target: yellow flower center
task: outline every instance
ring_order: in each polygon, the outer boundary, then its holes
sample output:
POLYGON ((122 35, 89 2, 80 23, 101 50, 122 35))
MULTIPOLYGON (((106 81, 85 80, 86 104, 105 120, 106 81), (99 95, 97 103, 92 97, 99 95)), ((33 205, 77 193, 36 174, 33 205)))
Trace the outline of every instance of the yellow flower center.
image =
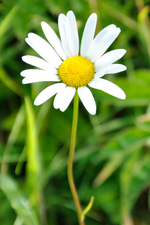
POLYGON ((62 82, 69 86, 78 88, 79 87, 85 86, 93 79, 95 71, 93 70, 95 69, 93 63, 88 59, 84 57, 80 56, 72 56, 74 57, 67 58, 67 59, 63 61, 58 70, 58 73, 60 78, 62 82))

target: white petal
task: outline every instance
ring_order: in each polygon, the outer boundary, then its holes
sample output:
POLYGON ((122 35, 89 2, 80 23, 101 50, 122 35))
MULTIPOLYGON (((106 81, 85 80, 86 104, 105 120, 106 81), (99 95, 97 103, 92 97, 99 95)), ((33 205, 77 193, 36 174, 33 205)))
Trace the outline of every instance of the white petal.
POLYGON ((66 28, 66 16, 65 18, 64 14, 60 14, 58 18, 58 26, 60 35, 63 48, 64 51, 67 56, 67 57, 71 57, 71 53, 69 49, 68 43, 67 43, 66 28))
POLYGON ((36 98, 34 102, 34 105, 40 105, 42 104, 50 98, 57 93, 63 88, 65 87, 63 86, 67 86, 63 83, 56 83, 58 84, 54 84, 48 87, 41 92, 36 98))
POLYGON ((125 99, 126 97, 126 96, 122 89, 113 83, 109 81, 105 80, 101 78, 97 79, 93 79, 88 85, 93 88, 104 91, 105 92, 120 99, 125 99))
POLYGON ((106 67, 111 64, 115 62, 121 58, 126 52, 126 50, 124 49, 116 49, 118 50, 113 50, 105 54, 96 61, 94 65, 95 67, 96 72, 105 67, 106 67))
POLYGON ((54 75, 56 74, 46 71, 45 71, 38 69, 27 69, 23 71, 19 74, 24 77, 30 76, 34 76, 41 75, 42 76, 47 75, 52 76, 50 75, 54 75))
POLYGON ((54 108, 58 109, 59 107, 61 111, 65 111, 69 105, 73 98, 75 94, 76 89, 72 87, 66 86, 68 87, 64 87, 60 92, 58 92, 54 100, 54 104, 53 102, 54 108))
POLYGON ((121 72, 126 70, 127 68, 127 67, 121 64, 113 64, 109 66, 108 65, 107 72, 108 74, 112 74, 121 72))
POLYGON ((58 37, 51 27, 45 22, 41 22, 41 25, 44 33, 47 39, 52 46, 56 51, 60 57, 64 60, 67 58, 66 54, 65 54, 63 49, 62 46, 60 39, 58 37))
POLYGON ((84 57, 85 57, 90 46, 93 40, 95 32, 97 19, 97 16, 94 12, 88 19, 85 26, 82 37, 81 44, 81 53, 80 55, 84 57))
POLYGON ((93 46, 98 45, 98 44, 105 35, 108 34, 109 31, 116 28, 117 27, 113 24, 109 25, 100 31, 96 36, 92 42, 89 49, 88 50, 86 55, 87 59, 92 52, 93 46))
POLYGON ((66 35, 69 48, 70 52, 71 52, 71 56, 75 56, 78 55, 79 51, 79 39, 77 27, 76 20, 74 13, 71 11, 70 10, 67 14, 66 19, 66 35))
POLYGON ((41 56, 48 62, 55 67, 58 68, 59 66, 62 62, 62 61, 59 56, 58 56, 54 50, 44 39, 37 35, 33 33, 29 33, 28 35, 29 39, 33 44, 34 47, 35 45, 35 49, 37 53, 41 56))
POLYGON ((26 38, 25 39, 26 43, 37 52, 38 50, 36 46, 35 48, 35 46, 28 37, 26 38))
POLYGON ((35 56, 25 55, 27 56, 23 56, 22 59, 23 61, 33 66, 37 67, 46 71, 52 72, 54 74, 58 73, 57 72, 57 70, 53 67, 47 63, 47 62, 42 59, 35 56))
POLYGON ((95 115, 96 111, 96 104, 93 96, 90 90, 88 89, 90 88, 85 87, 82 87, 78 88, 78 94, 80 99, 84 106, 91 115, 95 115))
POLYGON ((51 81, 60 81, 59 77, 56 75, 47 75, 49 74, 45 75, 38 74, 35 76, 34 74, 30 74, 32 75, 25 77, 22 81, 23 84, 34 83, 38 82, 51 81))
POLYGON ((104 76, 106 74, 112 74, 121 72, 126 70, 127 68, 127 67, 121 64, 114 64, 110 65, 105 68, 103 68, 96 73, 95 74, 94 76, 95 78, 104 76))
POLYGON ((120 28, 116 28, 115 26, 110 26, 110 28, 105 30, 107 31, 102 33, 104 34, 103 35, 99 35, 98 39, 96 35, 96 37, 93 41, 91 45, 91 46, 88 51, 87 56, 93 63, 97 61, 99 57, 103 55, 103 54, 113 42, 116 39, 120 32, 120 28))

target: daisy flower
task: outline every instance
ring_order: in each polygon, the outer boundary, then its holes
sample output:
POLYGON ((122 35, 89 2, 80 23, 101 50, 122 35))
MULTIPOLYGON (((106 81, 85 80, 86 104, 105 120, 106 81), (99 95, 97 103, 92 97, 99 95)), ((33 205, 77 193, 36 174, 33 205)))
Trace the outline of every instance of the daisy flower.
POLYGON ((58 20, 58 26, 60 35, 60 39, 50 26, 45 22, 41 22, 41 26, 47 41, 36 34, 32 33, 29 33, 27 38, 25 39, 29 46, 30 46, 43 58, 27 55, 22 57, 22 60, 27 63, 38 68, 39 69, 28 69, 21 72, 21 76, 25 78, 22 81, 23 84, 48 81, 53 83, 42 91, 36 98, 34 102, 35 105, 40 105, 55 95, 53 104, 55 109, 60 109, 61 111, 65 111, 73 99, 76 92, 77 91, 79 98, 88 112, 93 115, 96 113, 96 104, 90 88, 98 89, 107 93, 120 99, 125 99, 125 94, 121 88, 109 81, 102 78, 105 74, 114 74, 126 70, 126 66, 114 63, 122 57, 126 52, 126 50, 122 49, 113 50, 106 53, 106 51, 120 33, 120 28, 118 28, 112 24, 101 30, 94 38, 97 19, 96 13, 91 14, 86 23, 81 40, 80 50, 79 47, 79 39, 75 15, 72 11, 69 11, 66 16, 64 14, 60 14, 58 20))

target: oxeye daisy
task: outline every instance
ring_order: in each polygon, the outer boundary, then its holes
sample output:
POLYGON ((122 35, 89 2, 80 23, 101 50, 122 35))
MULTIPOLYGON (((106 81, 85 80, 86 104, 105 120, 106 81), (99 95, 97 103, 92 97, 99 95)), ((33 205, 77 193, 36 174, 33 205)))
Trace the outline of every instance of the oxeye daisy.
POLYGON ((112 24, 101 30, 94 38, 97 19, 96 13, 91 14, 86 23, 82 36, 80 48, 79 47, 79 39, 75 15, 72 11, 69 11, 66 16, 64 14, 60 14, 58 20, 58 26, 60 35, 60 39, 50 26, 46 23, 42 21, 41 26, 47 41, 36 34, 30 32, 25 40, 42 58, 27 55, 22 57, 23 61, 40 69, 28 69, 21 72, 21 74, 24 78, 22 81, 23 84, 48 81, 55 82, 43 90, 36 98, 34 102, 35 105, 39 105, 43 103, 53 96, 56 95, 53 102, 54 108, 65 111, 71 102, 77 92, 80 99, 84 106, 90 114, 94 115, 96 112, 96 104, 90 88, 98 89, 107 93, 120 99, 125 99, 125 94, 121 88, 109 81, 102 78, 105 74, 114 74, 126 70, 126 66, 114 63, 118 60, 126 53, 126 50, 122 49, 113 50, 106 53, 106 51, 120 33, 120 28, 118 28, 112 24))

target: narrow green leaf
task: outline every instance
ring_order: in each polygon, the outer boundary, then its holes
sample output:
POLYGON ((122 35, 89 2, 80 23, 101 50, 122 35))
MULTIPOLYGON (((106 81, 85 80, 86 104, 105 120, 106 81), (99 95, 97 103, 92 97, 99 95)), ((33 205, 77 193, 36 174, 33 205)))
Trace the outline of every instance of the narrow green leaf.
POLYGON ((1 67, 0 69, 0 79, 5 85, 7 87, 16 94, 20 96, 22 92, 21 89, 13 79, 8 76, 8 74, 6 74, 6 73, 1 67))
MULTIPOLYGON (((149 174, 150 170, 150 158, 149 154, 146 154, 144 158, 144 155, 142 158, 141 153, 139 148, 139 151, 137 151, 130 156, 122 168, 120 175, 121 193, 122 193, 121 197, 122 201, 122 210, 128 214, 129 212, 130 214, 141 192, 147 188, 148 188, 150 180, 149 174)), ((147 202, 148 204, 148 200, 147 198, 147 202)))
POLYGON ((24 196, 19 189, 16 183, 13 179, 8 176, 6 176, 0 175, 0 187, 8 199, 12 207, 15 211, 18 216, 23 222, 26 225, 39 225, 38 220, 31 206, 29 201, 24 196))
POLYGON ((120 11, 116 9, 114 9, 116 8, 110 5, 112 4, 105 2, 107 1, 102 1, 100 2, 100 6, 106 13, 110 14, 108 15, 116 19, 117 20, 121 21, 122 23, 133 30, 137 32, 138 30, 138 23, 133 19, 131 19, 133 18, 129 16, 124 14, 120 9, 120 11))
POLYGON ((4 174, 6 174, 8 169, 7 158, 11 158, 10 155, 11 154, 10 151, 15 143, 19 134, 20 131, 24 122, 24 106, 21 106, 18 112, 12 128, 8 138, 8 140, 5 147, 4 151, 3 160, 2 158, 1 172, 4 174))
POLYGON ((7 15, 1 23, 0 26, 0 39, 2 37, 10 26, 10 25, 12 22, 13 18, 16 13, 18 9, 18 7, 16 4, 12 9, 7 15))
POLYGON ((94 181, 94 185, 97 186, 101 185, 104 181, 109 178, 118 167, 122 164, 125 157, 138 149, 143 147, 149 137, 149 133, 148 131, 132 129, 128 129, 127 131, 124 131, 111 141, 103 149, 102 153, 101 155, 96 157, 97 162, 97 164, 99 160, 105 159, 105 157, 108 157, 109 160, 104 167, 99 173, 96 177, 94 181))
POLYGON ((33 107, 31 102, 29 98, 27 96, 25 99, 26 114, 27 122, 27 138, 26 143, 27 161, 27 181, 33 203, 36 204, 39 200, 39 186, 40 168, 40 161, 38 147, 38 139, 36 130, 35 125, 35 117, 33 107))

